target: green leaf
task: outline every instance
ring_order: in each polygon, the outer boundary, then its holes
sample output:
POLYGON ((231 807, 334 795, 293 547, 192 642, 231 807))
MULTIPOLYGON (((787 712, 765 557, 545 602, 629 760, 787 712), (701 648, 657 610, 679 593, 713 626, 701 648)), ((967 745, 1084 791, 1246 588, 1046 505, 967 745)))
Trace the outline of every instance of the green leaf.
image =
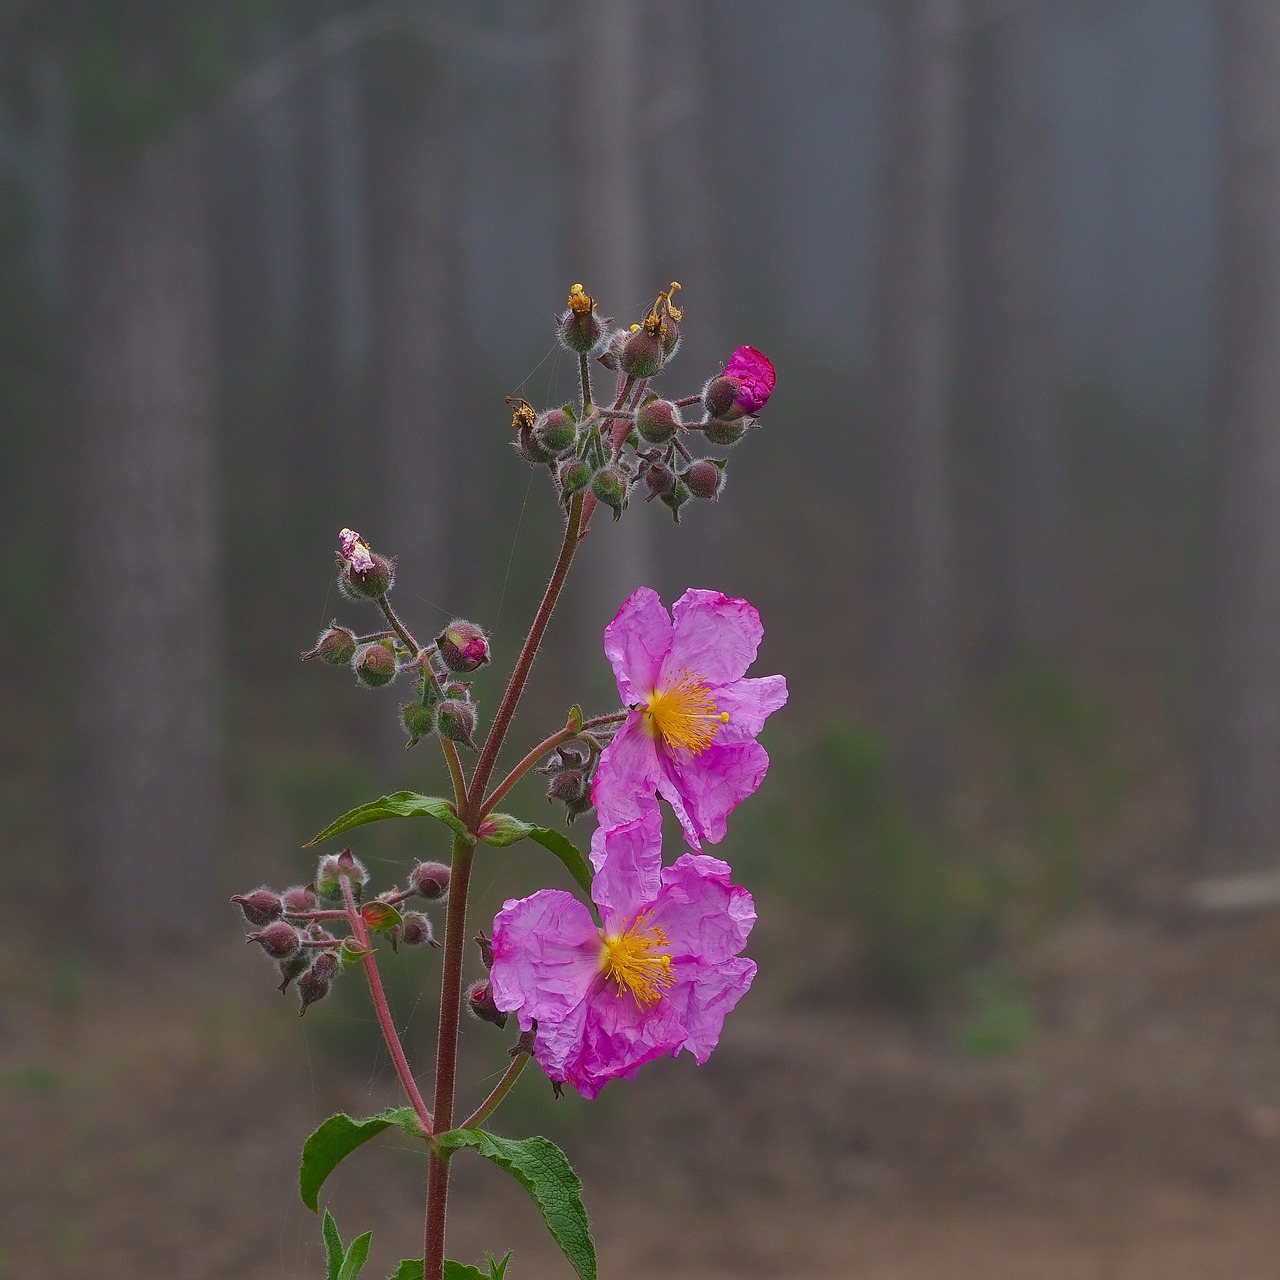
POLYGON ((489 1280, 488 1276, 478 1268, 472 1265, 460 1263, 452 1260, 446 1260, 444 1264, 444 1280, 489 1280))
MULTIPOLYGON (((424 1259, 407 1259, 401 1261, 394 1272, 389 1276, 387 1280, 423 1280, 424 1272, 424 1259)), ((448 1278, 450 1262, 446 1260, 445 1265, 445 1274, 448 1278)))
POLYGON ((364 948, 353 938, 343 939, 339 952, 339 959, 342 970, 344 971, 357 963, 364 957, 374 954, 373 948, 364 948))
POLYGON ((349 811, 306 843, 303 848, 310 847, 322 841, 363 825, 388 818, 428 816, 443 822, 456 834, 471 839, 450 803, 442 798, 423 795, 408 791, 400 791, 385 796, 349 811))
POLYGON ((336 1280, 357 1280, 366 1262, 371 1244, 372 1232, 368 1231, 353 1241, 347 1252, 336 1280))
POLYGON ((509 1250, 501 1260, 495 1261, 492 1254, 486 1254, 490 1270, 488 1280, 504 1280, 508 1263, 513 1253, 509 1250))
POLYGON ((377 900, 363 904, 361 908, 361 916, 368 927, 379 932, 387 932, 404 922, 399 910, 392 904, 377 900))
POLYGON ((337 1280, 338 1272, 343 1262, 343 1250, 336 1224, 327 1208, 324 1215, 322 1231, 326 1251, 327 1273, 327 1280, 337 1280))
POLYGON ((582 1184, 562 1151, 548 1139, 538 1136, 520 1140, 501 1138, 478 1129, 456 1129, 442 1134, 435 1140, 438 1147, 448 1150, 470 1147, 514 1176, 532 1196, 550 1232, 581 1280, 596 1280, 597 1266, 594 1246, 586 1213, 581 1200, 582 1184))
MULTIPOLYGON (((565 727, 569 732, 577 733, 581 731, 583 723, 583 711, 579 704, 574 704, 569 710, 565 727)), ((505 1258, 503 1264, 505 1270, 505 1258)))
POLYGON ((329 1117, 306 1141, 303 1148, 300 1172, 300 1194, 304 1204, 314 1212, 318 1212, 318 1193, 326 1178, 347 1155, 389 1127, 396 1126, 416 1136, 423 1136, 416 1113, 410 1108, 390 1109, 361 1121, 341 1113, 329 1117))
POLYGON ((556 830, 537 826, 531 826, 527 836, 549 850, 560 860, 589 899, 594 874, 589 864, 580 852, 563 834, 556 830))
POLYGON ((480 825, 479 834, 483 843, 497 847, 509 846, 529 836, 534 829, 532 825, 506 813, 492 813, 480 825))

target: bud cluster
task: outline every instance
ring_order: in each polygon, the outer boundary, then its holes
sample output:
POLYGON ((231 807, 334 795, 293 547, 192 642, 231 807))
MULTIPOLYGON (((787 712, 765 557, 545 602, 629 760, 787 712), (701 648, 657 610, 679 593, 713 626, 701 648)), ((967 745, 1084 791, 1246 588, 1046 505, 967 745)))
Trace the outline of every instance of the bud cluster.
POLYGON ((701 433, 708 444, 722 449, 734 445, 754 426, 776 383, 772 362, 753 347, 738 347, 722 372, 707 380, 700 394, 676 400, 662 398, 648 387, 678 350, 683 311, 672 302, 681 286, 676 281, 660 293, 640 323, 625 329, 611 329, 612 319, 597 315, 595 301, 579 283, 570 290, 567 309, 556 319, 560 344, 580 357, 582 376, 582 402, 539 411, 523 399, 509 397, 516 450, 529 464, 548 466, 564 504, 585 493, 620 518, 633 492, 641 490, 647 503, 659 498, 679 524, 681 508, 693 497, 715 503, 724 488, 727 459, 696 456, 689 443, 694 433, 701 433), (590 386, 589 356, 617 375, 616 399, 612 409, 594 404, 590 386), (684 422, 682 408, 701 407, 700 420, 684 422))
POLYGON ((449 891, 450 869, 442 863, 420 862, 410 872, 408 889, 393 888, 368 900, 365 895, 370 873, 349 848, 319 858, 313 882, 278 891, 266 886, 231 897, 252 929, 245 942, 257 943, 274 962, 281 980, 277 989, 284 995, 291 983, 296 985, 301 1013, 328 994, 338 973, 369 952, 361 939, 372 933, 384 933, 397 953, 400 945, 437 947, 430 918, 422 911, 402 907, 412 898, 443 905, 449 891), (342 925, 351 931, 340 937, 330 929, 342 925), (354 917, 347 900, 347 887, 359 917, 354 917))
POLYGON ((550 802, 564 805, 566 825, 572 825, 576 819, 590 812, 593 807, 591 796, 593 779, 601 751, 607 743, 596 733, 584 732, 557 747, 553 755, 534 771, 550 778, 546 795, 550 802))

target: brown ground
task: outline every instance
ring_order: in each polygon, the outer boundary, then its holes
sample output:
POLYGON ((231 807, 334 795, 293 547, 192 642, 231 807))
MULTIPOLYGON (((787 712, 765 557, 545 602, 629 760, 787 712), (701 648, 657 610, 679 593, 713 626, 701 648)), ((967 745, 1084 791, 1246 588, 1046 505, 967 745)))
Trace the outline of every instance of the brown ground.
MULTIPOLYGON (((763 992, 730 1021, 723 1044, 704 1069, 687 1060, 654 1065, 634 1085, 612 1085, 596 1109, 574 1100, 545 1106, 535 1081, 541 1129, 573 1151, 583 1173, 606 1280, 800 1276, 886 1280, 1147 1280, 1274 1280, 1280 1265, 1280 916, 1179 926, 1147 914, 1079 918, 1022 963, 1045 1025, 1028 1047, 996 1061, 960 1057, 939 1026, 871 1012, 782 1013, 763 992)), ((260 968, 231 947, 210 957, 208 968, 114 984, 91 978, 76 1009, 59 1010, 29 953, 13 947, 0 958, 0 983, 15 995, 0 1018, 1 1275, 46 1280, 76 1277, 271 1278, 322 1275, 316 1220, 296 1200, 296 1154, 306 1133, 333 1109, 365 1114, 397 1100, 389 1082, 331 1061, 312 1022, 263 997, 260 968), (236 987, 210 995, 212 974, 236 987)), ((375 1228, 374 1280, 416 1248, 422 1158, 386 1138, 347 1161, 324 1194, 346 1236, 375 1228)), ((480 1161, 460 1160, 450 1254, 476 1259, 486 1245, 516 1248, 512 1279, 568 1274, 520 1189, 480 1161)))

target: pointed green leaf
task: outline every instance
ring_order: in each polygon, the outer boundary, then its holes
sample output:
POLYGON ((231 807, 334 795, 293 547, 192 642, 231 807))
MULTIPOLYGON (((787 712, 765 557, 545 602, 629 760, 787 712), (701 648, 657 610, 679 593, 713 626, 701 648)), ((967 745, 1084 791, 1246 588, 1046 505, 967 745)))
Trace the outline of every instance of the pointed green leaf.
POLYGON ((449 1150, 470 1147, 514 1176, 530 1193, 552 1235, 581 1280, 596 1280, 597 1270, 595 1250, 586 1213, 581 1200, 582 1184, 563 1152, 546 1138, 536 1137, 520 1140, 502 1138, 477 1129, 456 1129, 435 1138, 438 1147, 449 1150))
POLYGON ((594 874, 589 864, 577 848, 559 831, 545 827, 531 826, 527 836, 549 850, 560 860, 589 898, 594 874))
POLYGON ((356 1238, 352 1243, 347 1252, 336 1280, 357 1280, 367 1260, 373 1232, 369 1231, 356 1238))
MULTIPOLYGON (((581 731, 583 723, 583 711, 579 704, 574 704, 569 710, 566 723, 566 729, 573 733, 577 733, 581 731)), ((505 1270, 505 1258, 503 1265, 505 1270)))
POLYGON ((351 967, 364 957, 374 954, 373 949, 361 946, 356 939, 350 937, 343 940, 339 952, 339 961, 343 971, 351 967))
MULTIPOLYGON (((407 1259, 401 1261, 394 1272, 389 1276, 387 1280, 423 1280, 424 1274, 424 1259, 407 1259)), ((450 1264, 446 1259, 445 1266, 445 1275, 448 1276, 448 1268, 450 1264)))
POLYGON ((400 791, 385 796, 349 811, 306 843, 303 847, 310 847, 324 840, 369 823, 389 818, 430 816, 446 824, 454 833, 470 839, 464 825, 458 818, 452 805, 442 798, 427 796, 408 791, 400 791))
POLYGON ((513 1252, 509 1250, 501 1260, 495 1261, 491 1254, 487 1255, 490 1271, 488 1280, 504 1280, 507 1267, 513 1252))
POLYGON ((318 1211, 318 1192, 329 1174, 346 1156, 393 1124, 416 1136, 423 1136, 416 1113, 410 1108, 389 1109, 365 1120, 356 1120, 342 1113, 329 1117, 306 1141, 303 1148, 300 1172, 300 1194, 304 1204, 314 1212, 318 1211))
MULTIPOLYGON (((447 1258, 444 1262, 444 1280, 503 1280, 507 1263, 511 1255, 509 1251, 500 1262, 496 1263, 489 1257, 490 1269, 488 1274, 469 1264, 463 1264, 447 1258)), ((423 1280, 424 1264, 422 1259, 402 1260, 388 1280, 423 1280)))
POLYGON ((532 825, 506 813, 491 813, 480 826, 479 833, 482 843, 497 847, 509 846, 529 836, 534 829, 532 825))
POLYGON ((363 904, 361 908, 361 916, 368 927, 379 932, 387 932, 404 922, 399 910, 392 904, 377 900, 363 904))
POLYGON ((337 1280, 338 1273, 343 1261, 343 1250, 336 1224, 327 1208, 324 1215, 322 1231, 326 1252, 326 1268, 327 1280, 337 1280))

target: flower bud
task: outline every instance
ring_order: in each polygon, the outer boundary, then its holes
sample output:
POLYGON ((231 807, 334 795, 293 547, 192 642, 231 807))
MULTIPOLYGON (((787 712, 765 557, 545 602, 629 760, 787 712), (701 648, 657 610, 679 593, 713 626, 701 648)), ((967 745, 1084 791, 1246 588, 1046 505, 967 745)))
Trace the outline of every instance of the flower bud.
POLYGON ((448 670, 457 674, 469 673, 488 663, 491 656, 487 634, 474 623, 461 619, 454 619, 436 639, 440 659, 448 670))
POLYGON ((547 790, 548 800, 569 805, 578 803, 590 790, 583 770, 565 769, 553 775, 547 790))
POLYGON ((295 914, 315 910, 317 905, 317 897, 314 889, 309 886, 297 885, 289 888, 281 895, 283 907, 286 912, 295 914))
POLYGON ((247 923, 259 927, 267 925, 280 917, 284 908, 280 897, 273 891, 264 886, 246 895, 233 895, 230 900, 239 906, 247 923))
POLYGON ((397 673, 397 664, 394 654, 380 642, 374 641, 361 646, 357 652, 353 665, 358 681, 368 687, 381 687, 392 681, 397 673))
POLYGON ((702 392, 702 402, 708 416, 717 419, 737 418, 742 416, 742 411, 735 403, 739 385, 736 380, 723 374, 712 378, 705 385, 702 392))
POLYGON ((660 372, 664 359, 663 345, 658 332, 650 332, 642 325, 628 335, 622 346, 618 356, 618 365, 622 372, 636 378, 651 378, 660 372))
POLYGON ((626 508, 629 482, 624 473, 616 466, 607 466, 597 470, 592 479, 591 490, 599 502, 613 509, 615 521, 620 519, 622 511, 626 508))
POLYGON ((443 901, 447 895, 450 881, 450 869, 447 865, 437 862, 419 862, 411 871, 409 879, 410 885, 418 895, 429 901, 443 901))
POLYGON ((259 932, 247 935, 246 942, 258 942, 266 953, 276 960, 285 960, 295 955, 301 947, 301 936, 294 926, 282 920, 277 920, 259 932))
POLYGON ((595 312, 595 300, 586 294, 584 287, 580 284, 574 284, 569 293, 567 310, 560 315, 557 322, 559 341, 569 350, 577 354, 590 354, 601 342, 604 336, 606 323, 595 312))
POLYGON ((436 710, 434 705, 424 705, 416 700, 401 706, 400 711, 402 724, 409 736, 410 740, 406 749, 415 745, 423 738, 434 732, 436 725, 436 710))
POLYGON ((379 599, 390 589, 394 580, 395 561, 374 553, 353 529, 343 529, 339 536, 339 586, 345 595, 354 599, 379 599))
POLYGON ((729 420, 711 418, 702 425, 702 430, 709 444, 721 447, 728 447, 738 442, 749 427, 755 425, 755 418, 740 418, 729 420))
POLYGON ((343 899, 342 879, 346 877, 351 883, 356 897, 359 898, 359 889, 369 880, 369 874, 363 863, 353 855, 350 848, 346 848, 338 855, 323 855, 319 861, 314 885, 315 893, 321 898, 330 901, 343 899))
POLYGON ((725 376, 736 381, 737 385, 734 403, 743 414, 754 415, 764 408, 776 385, 776 372, 772 363, 765 355, 753 347, 743 345, 735 350, 724 370, 725 376))
POLYGON ((654 445, 665 445, 676 435, 682 425, 678 409, 672 402, 655 397, 648 400, 640 406, 636 416, 636 426, 640 436, 647 442, 654 445))
POLYGON ((300 948, 295 954, 285 959, 278 961, 277 967, 282 979, 277 989, 281 994, 285 993, 290 983, 308 970, 311 964, 312 952, 308 949, 300 948))
POLYGON ((327 663, 335 665, 347 665, 354 655, 356 647, 356 636, 352 631, 335 623, 322 632, 314 648, 299 655, 304 662, 318 657, 327 663))
POLYGON ((592 811, 594 807, 589 791, 578 801, 567 803, 565 811, 565 818, 566 824, 572 826, 576 819, 592 811))
POLYGON ((532 429, 532 436, 538 447, 549 459, 561 457, 573 449, 577 441, 578 433, 577 424, 572 414, 565 407, 545 411, 539 418, 532 429))
POLYGON ((477 711, 473 703, 459 699, 451 698, 441 702, 437 710, 437 730, 442 738, 465 745, 475 751, 474 736, 478 721, 477 711))
POLYGON ((428 944, 434 946, 436 945, 430 920, 424 913, 416 911, 409 911, 404 913, 402 923, 402 938, 406 945, 413 946, 428 944))
POLYGON ((303 1016, 310 1005, 327 996, 331 988, 331 977, 319 971, 319 960, 297 979, 297 989, 300 1000, 299 1016, 303 1016))
POLYGON ((695 460, 681 476, 691 493, 696 497, 716 502, 723 488, 725 480, 724 471, 724 463, 718 460, 705 458, 695 460))
POLYGON ((493 999, 490 983, 486 978, 471 983, 467 991, 467 1006, 471 1013, 479 1020, 492 1023, 500 1028, 504 1028, 509 1015, 498 1009, 493 999))
POLYGON ((611 371, 617 372, 620 367, 621 351, 631 335, 628 331, 619 329, 613 332, 604 348, 597 357, 599 363, 611 371))
POLYGON ((690 499, 690 492, 683 480, 677 477, 675 484, 670 491, 661 495, 661 501, 671 510, 675 524, 680 524, 680 508, 690 499))
POLYGON ((563 501, 567 502, 573 495, 586 489, 592 478, 592 470, 586 462, 575 456, 561 462, 557 471, 557 480, 563 501))
POLYGON ((645 482, 648 490, 646 501, 650 502, 657 497, 662 497, 673 490, 677 482, 676 474, 664 463, 660 461, 655 461, 648 464, 644 473, 645 482))
POLYGON ((487 970, 491 970, 494 962, 494 955, 492 945, 492 939, 482 931, 473 939, 480 951, 482 963, 487 970))

